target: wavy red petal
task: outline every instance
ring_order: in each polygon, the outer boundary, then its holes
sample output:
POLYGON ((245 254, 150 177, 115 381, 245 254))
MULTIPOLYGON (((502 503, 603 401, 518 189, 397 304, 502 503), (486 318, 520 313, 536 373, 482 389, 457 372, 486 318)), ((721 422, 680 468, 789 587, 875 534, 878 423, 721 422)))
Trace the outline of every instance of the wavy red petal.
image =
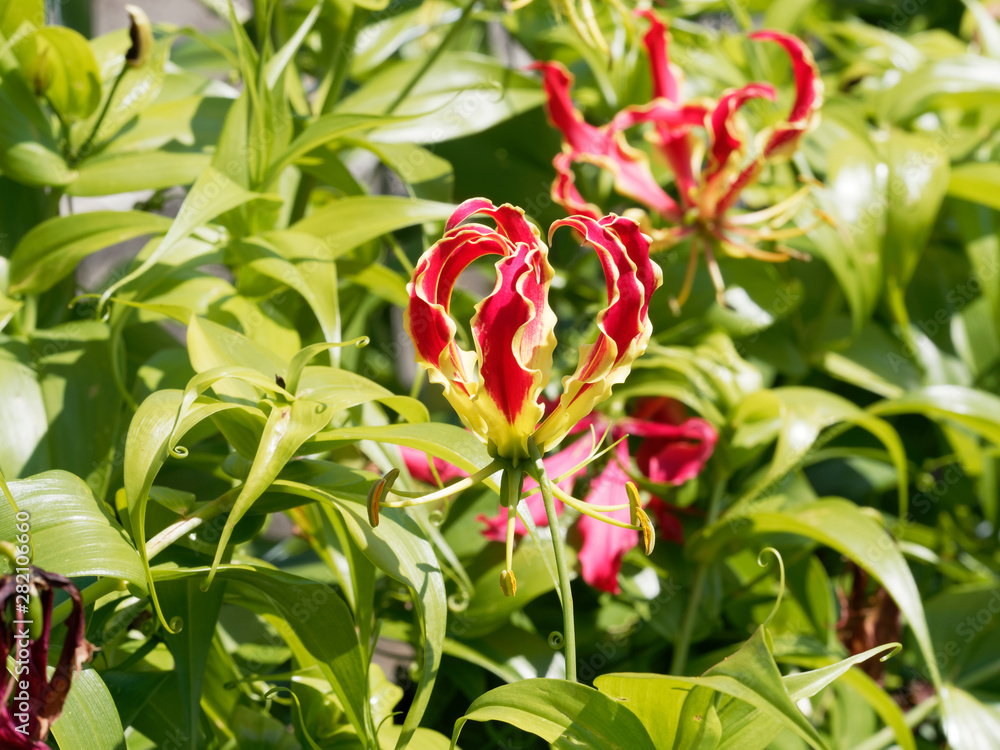
POLYGON ((766 98, 773 101, 776 95, 774 88, 768 84, 753 83, 725 93, 711 114, 710 123, 710 152, 709 165, 704 178, 707 183, 726 169, 733 154, 741 151, 744 145, 738 129, 736 119, 739 109, 748 101, 755 98, 766 98))
POLYGON ((681 215, 677 204, 659 185, 653 177, 644 154, 628 145, 619 132, 609 127, 599 128, 585 122, 579 111, 574 107, 569 93, 572 85, 572 76, 561 64, 552 62, 537 62, 530 67, 542 71, 547 101, 547 111, 552 124, 562 132, 564 140, 564 151, 570 160, 590 163, 613 173, 617 192, 639 202, 651 209, 678 221, 681 215))
POLYGON ((637 11, 636 15, 647 19, 651 25, 643 37, 643 43, 648 53, 653 83, 653 93, 656 98, 662 97, 674 102, 678 101, 679 93, 679 85, 669 66, 668 43, 668 38, 666 26, 652 10, 648 9, 637 11))
POLYGON ((762 30, 749 35, 752 40, 772 41, 782 46, 791 60, 796 87, 796 97, 786 123, 775 127, 764 150, 765 156, 793 148, 796 142, 810 125, 812 117, 822 103, 822 84, 816 64, 811 52, 802 40, 792 35, 772 30, 762 30))

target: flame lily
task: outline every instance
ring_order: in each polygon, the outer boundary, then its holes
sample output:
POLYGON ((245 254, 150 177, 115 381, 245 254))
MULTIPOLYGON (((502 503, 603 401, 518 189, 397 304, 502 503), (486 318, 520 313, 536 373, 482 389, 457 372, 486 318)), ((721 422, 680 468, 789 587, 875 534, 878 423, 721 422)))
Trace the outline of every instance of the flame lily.
POLYGON ((0 660, 5 664, 9 655, 16 660, 13 674, 5 672, 0 703, 0 746, 13 750, 48 750, 45 740, 51 724, 62 712, 73 676, 90 657, 93 648, 85 641, 84 612, 81 594, 68 578, 30 566, 27 574, 3 576, 0 580, 0 660), (66 591, 72 599, 73 609, 66 622, 67 632, 60 657, 51 680, 46 676, 53 605, 53 590, 57 588, 66 591), (35 597, 41 602, 35 616, 36 608, 30 606, 27 614, 20 608, 35 597), (12 603, 17 614, 9 620, 8 607, 12 603), (41 622, 29 622, 40 615, 41 622))
POLYGON ((599 218, 575 216, 553 223, 552 231, 563 225, 573 227, 597 252, 607 280, 608 304, 597 316, 598 340, 581 348, 577 370, 563 380, 563 393, 556 408, 542 421, 544 410, 539 398, 549 379, 554 345, 554 315, 547 301, 553 274, 546 247, 521 210, 508 205, 497 207, 484 199, 471 199, 460 205, 447 223, 445 236, 421 256, 408 289, 410 300, 404 323, 415 345, 418 363, 428 372, 431 380, 444 386, 444 394, 467 427, 502 458, 515 463, 530 456, 529 440, 541 451, 559 442, 574 425, 610 394, 611 386, 624 380, 635 358, 643 353, 652 331, 648 315, 649 298, 662 281, 659 267, 649 259, 649 242, 635 221, 614 215, 599 218), (498 255, 496 284, 491 294, 477 304, 471 326, 476 352, 463 350, 455 340, 457 325, 449 315, 451 293, 461 272, 474 260, 486 255, 498 255), (491 217, 497 229, 464 221, 477 213, 491 217))
POLYGON ((768 29, 750 34, 752 40, 776 42, 785 50, 792 64, 797 94, 787 120, 759 134, 755 152, 747 162, 746 138, 737 115, 744 104, 755 98, 775 99, 777 93, 769 83, 753 83, 724 92, 718 101, 680 101, 681 79, 669 62, 667 29, 651 10, 640 12, 651 24, 643 39, 651 64, 654 98, 649 104, 622 109, 607 126, 599 127, 587 123, 571 101, 572 76, 557 62, 537 62, 532 67, 542 70, 550 121, 563 133, 563 150, 553 160, 557 175, 552 187, 552 198, 569 212, 594 218, 602 211, 584 200, 574 183, 573 163, 588 163, 611 172, 618 193, 639 203, 667 225, 654 229, 647 215, 642 228, 653 236, 653 250, 669 247, 684 239, 691 239, 690 258, 682 291, 672 303, 676 311, 690 293, 699 252, 704 251, 719 303, 723 304, 724 285, 713 252, 714 248, 732 256, 779 262, 802 255, 780 244, 769 251, 755 245, 762 241, 778 241, 802 234, 804 230, 780 228, 793 216, 808 192, 808 186, 776 205, 746 214, 732 211, 743 190, 757 179, 767 162, 793 153, 801 136, 817 123, 823 88, 810 50, 796 37, 768 29), (675 176, 676 198, 657 183, 642 152, 627 143, 624 131, 646 122, 654 127, 650 137, 675 176), (695 136, 696 127, 705 130, 708 148, 702 149, 695 136))

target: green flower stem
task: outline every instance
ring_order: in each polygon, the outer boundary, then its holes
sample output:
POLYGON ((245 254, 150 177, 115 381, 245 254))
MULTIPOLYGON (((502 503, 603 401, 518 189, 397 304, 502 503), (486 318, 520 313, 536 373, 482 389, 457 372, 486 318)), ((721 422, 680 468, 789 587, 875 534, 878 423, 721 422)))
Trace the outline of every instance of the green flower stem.
POLYGON ((531 474, 540 487, 552 540, 563 613, 563 622, 566 668, 566 680, 577 682, 575 630, 574 613, 572 595, 559 520, 556 513, 554 488, 545 470, 539 450, 532 440, 528 442, 534 464, 531 468, 531 474))
MULTIPOLYGON (((84 607, 88 606, 104 596, 120 589, 122 585, 121 579, 113 577, 103 577, 80 591, 84 607)), ((67 599, 52 610, 52 627, 62 623, 71 614, 73 605, 72 599, 67 599)))
MULTIPOLYGON (((75 166, 81 158, 85 158, 88 154, 90 148, 93 143, 106 116, 120 83, 130 67, 126 61, 118 75, 117 75, 102 109, 88 137, 74 155, 67 153, 67 160, 71 166, 75 166)), ((66 139, 67 149, 69 149, 69 136, 67 131, 66 139)))
POLYGON ((443 53, 450 45, 471 19, 472 11, 478 0, 469 0, 463 9, 461 15, 451 27, 445 37, 437 47, 429 54, 415 74, 399 92, 385 112, 386 115, 392 114, 406 98, 443 53))
POLYGON ((146 545, 147 557, 150 560, 175 541, 190 533, 203 523, 229 510, 239 493, 241 486, 228 491, 217 498, 209 502, 193 514, 172 524, 148 541, 146 545))
MULTIPOLYGON (((691 591, 672 658, 670 673, 676 675, 683 675, 685 670, 695 623, 706 583, 710 563, 706 560, 698 563, 692 583, 691 591)), ((719 515, 719 506, 725 487, 725 479, 717 474, 716 482, 710 502, 706 522, 706 527, 714 523, 719 515)))

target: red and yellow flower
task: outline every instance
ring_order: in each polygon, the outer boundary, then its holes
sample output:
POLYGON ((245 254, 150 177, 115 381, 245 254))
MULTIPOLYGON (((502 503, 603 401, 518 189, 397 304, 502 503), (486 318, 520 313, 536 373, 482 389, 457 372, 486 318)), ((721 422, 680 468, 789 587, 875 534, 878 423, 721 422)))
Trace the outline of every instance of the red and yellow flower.
POLYGON ((767 162, 793 153, 801 137, 817 123, 823 88, 811 52, 799 38, 770 29, 750 34, 751 40, 777 42, 792 62, 796 88, 795 100, 786 120, 758 134, 755 152, 747 159, 747 137, 738 112, 749 101, 760 98, 775 100, 776 91, 769 83, 753 83, 724 92, 718 100, 681 101, 681 77, 668 58, 668 37, 665 26, 651 10, 640 12, 651 24, 643 39, 651 65, 654 99, 647 104, 623 109, 606 126, 589 125, 572 103, 570 92, 574 78, 557 62, 537 62, 533 67, 542 70, 550 120, 563 134, 563 150, 553 160, 557 175, 552 186, 552 198, 570 213, 594 218, 603 212, 584 199, 574 183, 573 163, 589 163, 612 173, 616 192, 643 205, 658 220, 643 219, 643 229, 653 237, 653 250, 669 247, 685 239, 691 239, 691 252, 686 278, 676 304, 682 304, 690 291, 699 252, 704 251, 720 302, 724 288, 712 250, 717 249, 731 256, 781 262, 798 253, 780 245, 768 250, 755 245, 762 241, 777 241, 801 234, 801 229, 781 229, 794 213, 807 193, 807 187, 778 204, 756 211, 739 213, 733 210, 743 190, 758 178, 767 162), (646 122, 654 127, 649 136, 675 177, 676 198, 655 180, 644 152, 628 144, 624 132, 646 122), (698 140, 695 130, 705 130, 705 144, 698 140))
POLYGON ((616 216, 573 216, 552 224, 551 232, 562 226, 572 227, 597 253, 606 277, 608 304, 597 314, 597 340, 581 347, 577 369, 563 379, 563 392, 555 409, 545 417, 540 397, 551 375, 556 319, 547 299, 554 272, 548 260, 548 251, 536 228, 525 219, 523 211, 510 205, 495 206, 484 198, 466 200, 449 219, 444 236, 421 256, 408 289, 409 301, 404 324, 415 345, 417 361, 444 390, 444 394, 467 427, 505 459, 516 461, 529 456, 529 440, 533 440, 541 452, 557 443, 626 377, 634 360, 644 352, 652 331, 647 311, 651 295, 662 283, 660 268, 650 259, 648 239, 633 219, 616 216), (489 255, 498 255, 494 291, 478 303, 470 325, 476 351, 464 350, 456 340, 457 325, 450 315, 451 296, 459 276, 474 260, 489 255), (465 221, 477 214, 492 218, 496 228, 465 221))

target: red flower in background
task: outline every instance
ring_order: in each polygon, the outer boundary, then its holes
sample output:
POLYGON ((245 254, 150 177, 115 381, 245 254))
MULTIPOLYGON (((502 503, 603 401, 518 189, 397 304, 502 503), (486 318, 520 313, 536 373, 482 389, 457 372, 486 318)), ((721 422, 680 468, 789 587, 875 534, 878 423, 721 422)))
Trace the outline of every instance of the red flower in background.
POLYGON ((743 190, 757 179, 767 161, 792 154, 801 136, 817 123, 823 88, 811 52, 799 38, 777 31, 761 31, 750 34, 751 40, 776 42, 785 50, 792 64, 797 94, 787 119, 759 135, 755 154, 747 161, 747 136, 737 113, 746 103, 754 98, 776 99, 776 92, 769 83, 753 83, 724 92, 718 101, 681 102, 681 76, 669 63, 667 29, 651 10, 640 12, 651 24, 643 39, 651 66, 654 98, 649 104, 624 108, 604 127, 589 125, 573 105, 570 95, 573 78, 559 62, 537 62, 533 67, 542 70, 550 120, 563 134, 563 151, 553 159, 557 175, 552 187, 552 198, 570 213, 595 217, 604 212, 584 200, 574 183, 573 163, 588 163, 611 172, 618 193, 637 201, 667 225, 654 228, 647 218, 642 228, 653 237, 653 249, 669 247, 684 239, 691 239, 691 254, 685 281, 674 306, 682 305, 691 290, 699 251, 704 252, 721 305, 724 287, 712 249, 718 249, 732 256, 779 262, 800 254, 785 246, 767 250, 754 245, 758 241, 779 240, 801 234, 803 230, 778 228, 790 219, 806 194, 807 187, 777 205, 746 214, 732 211, 743 190), (625 131, 644 122, 654 127, 650 137, 675 176, 677 199, 655 181, 644 153, 626 143, 625 131), (707 143, 703 150, 697 140, 696 129, 704 130, 707 143))

